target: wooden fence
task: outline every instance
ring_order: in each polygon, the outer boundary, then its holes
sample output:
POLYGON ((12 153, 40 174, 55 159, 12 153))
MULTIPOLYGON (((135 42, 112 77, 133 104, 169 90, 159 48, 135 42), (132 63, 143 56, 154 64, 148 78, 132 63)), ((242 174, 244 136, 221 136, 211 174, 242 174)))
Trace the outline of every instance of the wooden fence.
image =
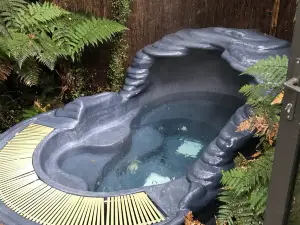
MULTIPOLYGON (((274 10, 274 2, 279 5, 279 11, 276 23, 275 36, 291 41, 293 29, 293 23, 296 5, 296 0, 199 0, 133 0, 132 7, 132 12, 128 21, 127 27, 129 28, 128 37, 129 48, 128 53, 130 62, 136 51, 158 40, 165 35, 179 30, 185 28, 198 28, 218 26, 236 28, 248 28, 255 29, 269 34, 273 16, 276 12, 274 10)), ((62 6, 74 11, 85 11, 92 12, 99 16, 110 18, 110 4, 111 0, 52 0, 62 6)), ((88 61, 93 57, 92 64, 105 73, 103 65, 107 65, 107 47, 103 47, 88 56, 88 61)))

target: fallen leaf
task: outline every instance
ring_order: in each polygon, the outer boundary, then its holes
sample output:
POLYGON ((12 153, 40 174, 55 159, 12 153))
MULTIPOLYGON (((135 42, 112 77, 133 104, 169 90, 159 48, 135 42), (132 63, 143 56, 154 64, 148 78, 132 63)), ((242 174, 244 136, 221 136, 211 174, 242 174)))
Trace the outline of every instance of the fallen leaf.
POLYGON ((255 158, 256 158, 260 156, 261 154, 261 152, 259 151, 257 152, 250 157, 255 158))
POLYGON ((187 215, 185 217, 184 221, 184 225, 205 225, 203 224, 199 221, 198 220, 194 220, 194 217, 192 211, 189 211, 187 215))
POLYGON ((284 92, 283 91, 277 95, 271 104, 271 105, 280 104, 281 104, 284 96, 284 92))
POLYGON ((252 129, 251 128, 251 121, 250 119, 246 119, 248 120, 243 120, 245 121, 241 122, 237 128, 236 132, 242 132, 248 130, 252 129))

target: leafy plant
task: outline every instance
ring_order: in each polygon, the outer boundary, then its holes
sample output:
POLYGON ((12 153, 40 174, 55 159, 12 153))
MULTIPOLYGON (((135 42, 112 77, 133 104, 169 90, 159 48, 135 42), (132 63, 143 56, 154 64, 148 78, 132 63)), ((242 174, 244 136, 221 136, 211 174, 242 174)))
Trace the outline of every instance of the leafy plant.
POLYGON ((39 100, 38 100, 34 101, 34 102, 33 106, 27 109, 23 110, 22 117, 22 119, 28 119, 37 115, 44 112, 48 111, 48 109, 52 106, 49 104, 45 105, 47 106, 42 106, 42 105, 39 100))
MULTIPOLYGON (((126 34, 127 33, 123 32, 118 34, 115 40, 111 55, 110 63, 108 72, 108 76, 110 84, 112 91, 119 91, 123 85, 125 76, 124 75, 124 68, 128 58, 126 53, 129 46, 127 42, 126 34)), ((121 24, 125 25, 129 17, 131 11, 130 7, 132 0, 111 0, 112 8, 112 15, 115 20, 121 24)))
POLYGON ((257 147, 257 153, 253 155, 251 159, 247 160, 240 153, 235 160, 236 168, 228 171, 224 172, 221 182, 224 187, 219 197, 221 204, 217 220, 219 224, 237 225, 241 224, 246 225, 253 225, 262 224, 263 222, 267 199, 268 186, 270 181, 275 146, 278 129, 279 117, 283 95, 283 83, 285 82, 288 65, 288 60, 286 56, 281 57, 276 56, 259 62, 244 72, 243 74, 251 74, 263 83, 255 85, 246 85, 241 88, 240 92, 247 97, 247 103, 252 106, 253 112, 249 119, 242 122, 237 129, 237 132, 248 130, 255 130, 257 136, 261 138, 261 142, 257 147))
POLYGON ((0 133, 1 133, 7 129, 7 128, 12 126, 17 123, 21 120, 22 108, 18 100, 13 99, 9 94, 10 93, 7 93, 0 95, 0 133))
MULTIPOLYGON (((0 5, 0 20, 2 21, 0 27, 0 59, 10 63, 17 71, 21 79, 29 86, 38 84, 39 76, 38 68, 40 63, 53 71, 58 60, 62 58, 74 60, 79 57, 85 46, 95 46, 112 38, 115 33, 125 30, 125 27, 116 22, 105 19, 99 19, 69 12, 52 3, 47 2, 43 3, 28 3, 22 0, 1 0, 0 5)), ((8 70, 1 69, 0 77, 3 80, 7 78, 9 74, 8 70)))

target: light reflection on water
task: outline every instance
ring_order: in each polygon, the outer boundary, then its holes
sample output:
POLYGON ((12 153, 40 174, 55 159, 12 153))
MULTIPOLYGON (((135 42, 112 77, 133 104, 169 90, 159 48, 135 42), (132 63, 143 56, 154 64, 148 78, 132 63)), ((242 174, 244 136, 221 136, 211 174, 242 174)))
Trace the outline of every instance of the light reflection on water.
POLYGON ((184 176, 188 168, 199 156, 202 149, 218 134, 219 130, 206 123, 183 119, 171 119, 169 120, 162 120, 151 126, 145 126, 138 128, 133 137, 133 142, 129 153, 118 162, 114 169, 109 172, 99 184, 98 191, 105 192, 118 191, 118 190, 135 188, 143 186, 148 186, 165 183, 180 177, 184 176))

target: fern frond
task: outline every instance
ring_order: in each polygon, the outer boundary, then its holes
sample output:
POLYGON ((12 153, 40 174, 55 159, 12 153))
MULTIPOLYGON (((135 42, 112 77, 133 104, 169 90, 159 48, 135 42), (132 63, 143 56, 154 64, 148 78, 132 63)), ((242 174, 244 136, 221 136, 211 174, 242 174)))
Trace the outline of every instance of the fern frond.
POLYGON ((230 189, 224 189, 220 194, 218 198, 223 204, 220 206, 219 211, 217 218, 219 224, 238 225, 242 224, 245 225, 256 225, 260 223, 261 218, 257 216, 256 212, 252 209, 249 201, 246 195, 237 195, 237 194, 234 190, 230 189))
POLYGON ((237 191, 237 193, 242 193, 246 191, 249 191, 257 185, 260 184, 268 184, 271 174, 272 165, 273 161, 273 155, 274 155, 273 151, 269 151, 264 153, 261 157, 255 160, 249 162, 247 168, 235 168, 231 170, 223 172, 223 176, 221 182, 225 186, 229 187, 237 191))
POLYGON ((17 70, 18 78, 19 78, 21 82, 25 83, 27 86, 31 86, 38 85, 40 76, 42 70, 40 68, 37 62, 32 58, 30 58, 25 61, 21 69, 17 70))
POLYGON ((0 3, 0 12, 12 12, 19 11, 21 9, 25 9, 25 8, 28 3, 26 1, 22 0, 1 0, 0 3))
POLYGON ((27 29, 32 27, 36 28, 37 27, 41 29, 43 32, 47 27, 47 23, 52 22, 56 19, 64 15, 70 14, 71 13, 67 11, 52 3, 46 2, 45 2, 41 4, 40 3, 36 3, 28 4, 27 8, 24 10, 19 11, 15 16, 13 20, 13 23, 14 27, 21 29, 21 30, 25 28, 27 29))
POLYGON ((12 21, 13 19, 16 15, 19 12, 26 9, 26 7, 28 4, 26 1, 22 0, 1 0, 0 3, 0 20, 2 20, 6 25, 6 27, 10 27, 12 25, 12 21))
POLYGON ((11 73, 13 69, 11 65, 5 62, 0 60, 0 81, 8 80, 7 79, 7 78, 11 73))
POLYGON ((41 33, 36 41, 38 47, 37 52, 36 59, 41 63, 48 67, 49 69, 53 70, 55 66, 57 59, 63 57, 67 55, 65 51, 57 46, 55 42, 46 34, 45 33, 41 33))
POLYGON ((29 119, 41 113, 41 111, 35 107, 33 106, 29 108, 23 110, 22 115, 22 119, 24 120, 29 119))
POLYGON ((259 214, 264 214, 266 208, 268 193, 268 186, 261 185, 263 186, 257 185, 259 186, 255 188, 251 194, 249 200, 251 209, 255 209, 255 211, 259 214))
POLYGON ((9 32, 8 31, 6 25, 3 20, 2 21, 0 16, 0 35, 9 36, 9 32))
POLYGON ((18 64, 20 68, 26 59, 31 58, 36 58, 40 62, 48 67, 48 68, 53 69, 58 58, 64 56, 64 51, 57 46, 52 40, 49 36, 44 33, 37 35, 27 35, 23 33, 19 33, 11 31, 11 38, 4 39, 0 37, 0 51, 1 49, 1 43, 3 43, 3 48, 5 48, 4 52, 11 58, 13 58, 18 64))
POLYGON ((84 19, 84 21, 80 23, 73 23, 71 20, 68 27, 68 24, 63 27, 59 27, 53 34, 53 39, 57 44, 59 46, 67 51, 70 55, 74 61, 74 55, 82 51, 86 45, 90 45, 95 46, 108 40, 116 33, 126 29, 125 27, 116 22, 104 19, 97 19, 93 17, 90 19, 84 19))
POLYGON ((23 63, 27 58, 31 57, 35 57, 36 53, 35 49, 36 49, 35 43, 34 40, 27 35, 23 33, 10 32, 12 38, 7 38, 2 42, 6 41, 4 48, 5 47, 6 47, 6 51, 5 51, 8 56, 15 59, 20 67, 21 67, 23 63))
POLYGON ((286 78, 286 76, 288 65, 288 59, 285 55, 281 57, 279 56, 274 57, 270 57, 266 59, 258 61, 257 63, 250 67, 244 72, 241 74, 247 74, 252 75, 260 79, 266 84, 272 83, 273 84, 279 84, 277 85, 283 84, 286 78))

